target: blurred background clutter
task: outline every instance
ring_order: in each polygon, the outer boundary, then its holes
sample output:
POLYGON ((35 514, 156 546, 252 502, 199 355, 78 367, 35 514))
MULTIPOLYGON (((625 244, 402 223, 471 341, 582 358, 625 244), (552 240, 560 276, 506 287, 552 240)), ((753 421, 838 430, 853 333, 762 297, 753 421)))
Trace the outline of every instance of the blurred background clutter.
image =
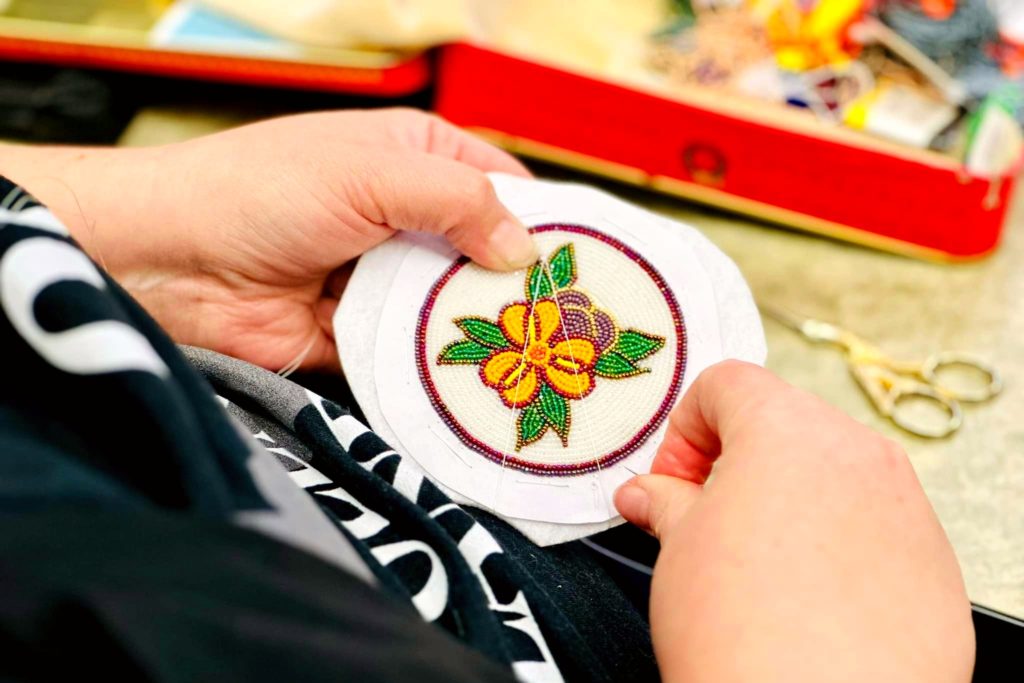
POLYGON ((172 93, 204 103, 219 98, 241 98, 243 115, 259 116, 316 107, 395 102, 431 108, 515 151, 795 227, 928 258, 971 258, 991 252, 1001 236, 1014 179, 1024 152, 1024 3, 1004 0, 570 0, 292 0, 10 0, 0 4, 0 60, 103 70, 103 76, 26 70, 0 79, 0 133, 28 139, 112 141, 136 108, 152 105, 172 93), (916 206, 916 221, 894 220, 889 209, 894 202, 916 206), (874 213, 850 198, 853 186, 875 198, 874 213), (966 235, 951 220, 975 222, 974 234, 966 235), (260 88, 227 90, 202 84, 223 83, 260 88), (653 129, 668 137, 654 150, 653 129), (35 81, 31 97, 25 97, 26 77, 35 81))
POLYGON ((695 224, 737 262, 759 300, 855 330, 898 357, 916 358, 939 349, 965 349, 992 360, 1006 378, 1006 392, 983 411, 969 411, 955 438, 918 439, 895 428, 856 390, 839 355, 807 344, 781 325, 766 319, 770 368, 904 444, 961 560, 972 600, 1024 617, 1024 515, 1019 514, 1024 481, 1024 433, 1018 389, 1024 382, 1019 340, 1024 337, 1024 204, 1013 195, 1024 157, 1024 0, 350 0, 0 0, 0 138, 23 141, 149 145, 175 142, 265 117, 314 109, 405 105, 430 109, 525 158, 540 175, 598 184, 658 212, 695 224))

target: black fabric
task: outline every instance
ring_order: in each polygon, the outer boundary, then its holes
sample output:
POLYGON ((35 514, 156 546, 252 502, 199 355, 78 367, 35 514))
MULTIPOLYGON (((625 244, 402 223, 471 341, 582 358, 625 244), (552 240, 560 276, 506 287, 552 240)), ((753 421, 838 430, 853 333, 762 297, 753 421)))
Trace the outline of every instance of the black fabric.
MULTIPOLYGON (((588 547, 578 541, 539 549, 504 521, 482 510, 473 509, 473 514, 498 540, 519 566, 524 590, 540 608, 548 637, 566 680, 581 681, 592 680, 596 669, 601 666, 612 681, 660 681, 645 611, 639 612, 610 574, 603 570, 588 547)), ((501 569, 484 565, 486 571, 501 569)))
MULTIPOLYGON (((308 406, 299 415, 295 425, 301 440, 310 448, 312 465, 337 483, 344 482, 344 488, 370 509, 385 515, 389 522, 388 526, 364 542, 370 549, 399 541, 413 539, 420 540, 437 550, 450 586, 454 585, 458 589, 450 591, 444 614, 437 620, 439 626, 459 634, 464 642, 500 661, 510 662, 519 657, 534 658, 536 652, 516 653, 507 651, 509 644, 490 613, 487 598, 458 549, 457 539, 448 535, 439 520, 435 520, 389 485, 383 477, 395 473, 388 466, 397 464, 398 455, 386 456, 370 472, 358 465, 360 459, 364 462, 391 450, 370 431, 352 443, 350 453, 344 453, 313 406, 308 406)), ((386 570, 377 563, 379 573, 394 573, 406 587, 405 591, 414 592, 422 574, 413 567, 394 567, 386 570)), ((330 508, 335 506, 329 496, 317 495, 317 500, 330 508)), ((335 507, 333 511, 344 519, 346 514, 335 507)))
POLYGON ((51 681, 98 676, 117 681, 511 681, 509 667, 489 662, 378 590, 350 542, 288 478, 287 473, 229 418, 210 388, 145 312, 79 250, 56 220, 21 189, 0 178, 0 344, 7 362, 4 391, 0 393, 0 680, 51 681))
POLYGON ((420 621, 410 607, 397 603, 350 575, 311 556, 251 532, 195 517, 149 511, 132 514, 59 508, 45 512, 0 516, 0 672, 8 679, 26 682, 89 679, 174 682, 331 681, 394 682, 512 681, 511 674, 420 621))
POLYGON ((0 399, 0 678, 50 681, 97 671, 117 680, 231 680, 501 681, 513 675, 525 682, 658 680, 645 614, 603 566, 609 556, 579 542, 542 550, 504 522, 482 511, 454 504, 419 468, 359 422, 348 409, 256 367, 201 350, 186 350, 192 365, 139 306, 84 255, 45 209, 13 185, 0 179, 0 345, 8 354, 10 378, 0 399))
POLYGON ((654 567, 660 548, 659 542, 652 536, 631 525, 620 525, 589 538, 582 543, 591 551, 591 559, 600 565, 633 606, 636 612, 643 615, 649 614, 649 604, 651 583, 654 567))
MULTIPOLYGON (((131 370, 106 374, 73 374, 54 366, 14 329, 8 317, 0 315, 0 346, 6 353, 7 394, 0 399, 0 442, 26 439, 33 433, 42 447, 66 454, 76 469, 84 467, 161 506, 221 517, 239 509, 260 509, 269 506, 252 483, 245 466, 250 450, 227 420, 206 383, 183 359, 174 345, 147 314, 111 279, 103 274, 104 289, 71 280, 61 280, 43 290, 33 306, 36 317, 59 331, 99 321, 120 321, 141 332, 172 375, 165 379, 151 373, 131 370), (74 318, 58 323, 54 320, 67 310, 75 310, 74 318)), ((0 231, 0 257, 17 244, 40 239, 75 245, 69 238, 8 222, 0 231)), ((43 477, 43 464, 32 459, 30 447, 17 465, 21 476, 43 477)), ((0 181, 0 198, 18 190, 7 181, 0 181)), ((51 468, 49 479, 54 486, 70 485, 68 481, 60 482, 51 468)), ((41 504, 48 502, 41 490, 32 496, 41 504)))
MULTIPOLYGON (((546 656, 538 648, 547 648, 565 681, 659 680, 644 609, 638 609, 633 596, 611 577, 636 573, 612 562, 604 568, 606 558, 580 542, 540 549, 505 522, 482 510, 453 504, 409 459, 396 452, 371 431, 358 424, 345 408, 307 391, 298 412, 282 407, 297 390, 288 380, 224 357, 204 351, 199 364, 219 394, 230 401, 229 411, 278 456, 282 464, 343 528, 361 522, 365 513, 345 498, 387 521, 374 534, 357 539, 382 585, 397 597, 407 599, 421 589, 430 563, 374 562, 373 553, 399 541, 423 542, 437 555, 448 584, 445 610, 432 622, 499 662, 539 662, 546 656), (340 421, 357 428, 346 448, 331 424, 340 421), (520 629, 509 625, 534 620, 542 638, 530 638, 520 629), (473 565, 479 561, 479 576, 474 576, 473 565), (496 553, 485 550, 488 542, 496 553)), ((622 527, 594 538, 597 542, 652 563, 657 543, 636 529, 622 527)), ((642 594, 648 575, 640 574, 635 591, 642 594)))

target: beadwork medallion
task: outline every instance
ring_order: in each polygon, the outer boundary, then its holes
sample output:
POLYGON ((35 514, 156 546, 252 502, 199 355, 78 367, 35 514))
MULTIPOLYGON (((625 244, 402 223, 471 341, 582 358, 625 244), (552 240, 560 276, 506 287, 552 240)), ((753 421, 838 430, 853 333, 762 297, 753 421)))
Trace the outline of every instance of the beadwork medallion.
POLYGON ((626 245, 601 232, 580 225, 548 224, 532 229, 545 258, 522 274, 496 274, 460 259, 443 273, 429 292, 421 311, 415 340, 417 365, 423 386, 436 412, 466 446, 497 463, 536 474, 575 475, 609 466, 637 449, 660 425, 678 396, 686 365, 686 330, 676 299, 655 268, 626 245))

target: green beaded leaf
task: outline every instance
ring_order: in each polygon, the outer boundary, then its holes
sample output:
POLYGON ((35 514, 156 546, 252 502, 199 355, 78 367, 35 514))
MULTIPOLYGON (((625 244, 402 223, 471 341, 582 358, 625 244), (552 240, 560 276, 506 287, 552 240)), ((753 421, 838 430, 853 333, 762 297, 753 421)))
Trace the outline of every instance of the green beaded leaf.
POLYGON ((620 332, 614 351, 631 361, 637 361, 647 357, 661 349, 665 343, 664 338, 635 330, 629 329, 620 332))
POLYGON ((503 349, 509 347, 509 342, 498 325, 483 318, 469 317, 456 320, 456 324, 466 335, 469 339, 494 349, 503 349))
POLYGON ((550 296, 552 292, 552 287, 551 280, 540 263, 530 267, 528 271, 525 285, 527 298, 532 300, 544 298, 550 296))
POLYGON ((647 371, 648 370, 638 368, 627 358, 621 354, 614 351, 607 351, 599 357, 594 367, 595 373, 600 376, 615 379, 633 376, 647 371))
POLYGON ((573 243, 567 243, 558 249, 549 259, 551 279, 557 289, 563 289, 570 286, 575 283, 577 276, 573 243))
POLYGON ((547 427, 547 421, 539 405, 539 401, 536 401, 524 407, 519 415, 518 422, 518 441, 516 449, 518 451, 523 446, 533 442, 540 438, 547 427))
POLYGON ((568 434, 569 418, 569 407, 565 398, 554 391, 547 384, 543 384, 540 391, 538 401, 542 412, 547 421, 565 442, 568 434))
POLYGON ((438 360, 438 364, 476 364, 482 361, 488 357, 493 353, 493 349, 484 346, 474 341, 468 340, 457 341, 444 347, 439 355, 438 360))

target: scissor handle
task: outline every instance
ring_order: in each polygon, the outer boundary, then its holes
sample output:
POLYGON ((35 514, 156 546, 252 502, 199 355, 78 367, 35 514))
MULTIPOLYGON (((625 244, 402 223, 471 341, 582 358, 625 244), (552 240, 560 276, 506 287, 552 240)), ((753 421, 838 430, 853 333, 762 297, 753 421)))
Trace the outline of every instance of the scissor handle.
POLYGON ((921 377, 939 392, 957 401, 973 403, 986 401, 996 396, 1002 391, 1003 383, 1001 376, 996 368, 984 361, 972 355, 958 352, 942 352, 931 355, 925 362, 920 370, 921 377), (977 388, 953 389, 944 385, 939 375, 941 369, 959 366, 970 368, 985 377, 985 383, 977 388))
POLYGON ((871 363, 850 363, 850 370, 879 413, 907 432, 924 438, 944 438, 961 428, 963 417, 961 407, 956 399, 926 383, 895 372, 887 366, 871 363), (924 425, 910 419, 905 412, 900 410, 900 405, 912 400, 923 400, 937 406, 945 417, 941 420, 935 420, 933 425, 924 425))
POLYGON ((954 433, 962 426, 963 418, 962 410, 957 400, 928 385, 919 383, 892 387, 889 391, 891 406, 886 415, 895 424, 904 430, 919 437, 932 438, 944 438, 954 433), (936 422, 934 427, 924 426, 909 419, 899 410, 900 403, 909 400, 924 400, 937 405, 946 413, 947 419, 943 422, 936 422))

